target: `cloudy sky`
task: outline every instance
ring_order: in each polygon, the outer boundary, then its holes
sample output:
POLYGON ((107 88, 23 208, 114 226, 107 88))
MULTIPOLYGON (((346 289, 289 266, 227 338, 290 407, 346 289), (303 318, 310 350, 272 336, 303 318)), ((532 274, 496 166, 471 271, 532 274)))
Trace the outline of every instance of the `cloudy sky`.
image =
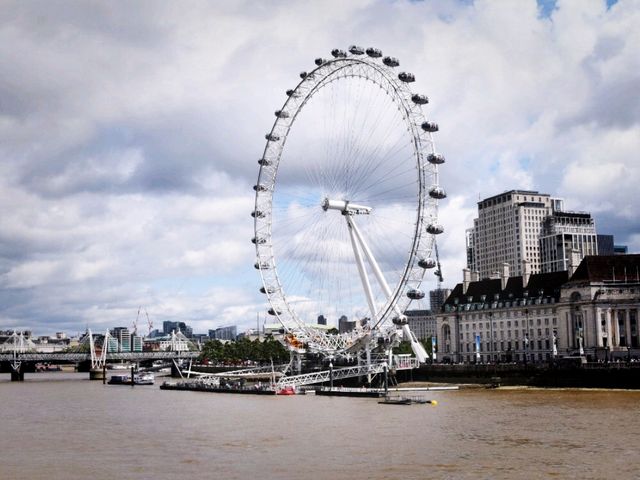
POLYGON ((609 233, 633 252, 640 251, 640 161, 640 54, 640 2, 632 0, 407 1, 401 0, 297 1, 70 2, 5 0, 0 6, 0 329, 29 328, 39 334, 132 324, 141 305, 157 327, 166 319, 187 321, 199 332, 224 325, 254 326, 257 313, 266 309, 255 269, 251 212, 259 158, 276 111, 285 100, 284 91, 299 82, 298 72, 313 68, 313 59, 352 44, 375 46, 400 59, 403 68, 417 75, 413 90, 430 95, 429 116, 439 123, 438 148, 448 157, 441 179, 449 194, 440 211, 446 231, 440 242, 446 285, 458 283, 464 263, 464 229, 471 225, 478 199, 509 189, 534 189, 565 198, 568 209, 591 211, 600 233, 609 233))

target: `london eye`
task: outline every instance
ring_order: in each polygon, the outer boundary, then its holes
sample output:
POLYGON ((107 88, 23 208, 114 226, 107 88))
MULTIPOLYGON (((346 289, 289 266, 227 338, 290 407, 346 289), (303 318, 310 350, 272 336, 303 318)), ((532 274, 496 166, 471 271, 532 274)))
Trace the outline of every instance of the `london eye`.
POLYGON ((335 49, 328 58, 317 58, 312 69, 300 73, 300 80, 294 88, 287 90, 284 104, 275 113, 275 122, 266 137, 266 145, 260 160, 253 215, 255 229, 256 267, 262 278, 261 292, 268 298, 268 313, 281 322, 289 348, 299 351, 312 351, 331 357, 356 353, 382 345, 387 349, 401 335, 409 339, 419 361, 424 362, 428 355, 410 330, 405 313, 412 302, 426 296, 422 285, 425 272, 436 267, 435 238, 444 231, 438 220, 438 201, 447 196, 440 183, 438 169, 445 159, 436 149, 434 139, 439 126, 424 115, 428 96, 410 91, 415 75, 401 70, 399 60, 376 49, 352 46, 346 51, 335 49), (344 322, 350 325, 349 331, 336 334, 317 328, 318 317, 329 319, 332 324, 344 322))

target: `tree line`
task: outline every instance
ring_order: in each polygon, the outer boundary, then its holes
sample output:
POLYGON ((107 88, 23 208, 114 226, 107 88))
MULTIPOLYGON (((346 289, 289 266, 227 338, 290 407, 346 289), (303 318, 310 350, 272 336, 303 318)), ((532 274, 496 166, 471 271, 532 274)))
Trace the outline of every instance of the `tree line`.
POLYGON ((251 361, 264 364, 270 362, 271 360, 275 363, 281 363, 289 361, 289 354, 285 347, 279 342, 269 337, 262 341, 257 339, 252 341, 245 337, 235 341, 223 342, 216 339, 206 341, 203 346, 199 360, 204 363, 208 362, 219 363, 236 363, 246 361, 251 361))

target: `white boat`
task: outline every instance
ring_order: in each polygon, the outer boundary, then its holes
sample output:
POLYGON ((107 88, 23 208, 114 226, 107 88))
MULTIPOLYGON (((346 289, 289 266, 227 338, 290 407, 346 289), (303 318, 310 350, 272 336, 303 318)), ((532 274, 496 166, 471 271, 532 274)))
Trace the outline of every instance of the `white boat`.
POLYGON ((155 376, 151 373, 142 373, 140 374, 135 374, 134 377, 134 384, 139 385, 153 385, 155 381, 155 376))
MULTIPOLYGON (((141 373, 139 374, 134 374, 133 379, 133 385, 153 385, 155 381, 155 376, 151 373, 141 373)), ((112 375, 107 384, 114 385, 130 385, 132 384, 130 375, 112 375)))

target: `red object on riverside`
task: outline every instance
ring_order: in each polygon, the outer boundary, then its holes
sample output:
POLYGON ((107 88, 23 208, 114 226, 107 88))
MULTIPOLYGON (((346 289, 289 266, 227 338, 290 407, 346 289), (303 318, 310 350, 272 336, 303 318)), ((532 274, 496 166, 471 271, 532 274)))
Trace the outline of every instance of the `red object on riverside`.
POLYGON ((278 390, 276 394, 279 395, 295 395, 295 387, 291 386, 286 386, 288 387, 283 387, 282 389, 278 390))

